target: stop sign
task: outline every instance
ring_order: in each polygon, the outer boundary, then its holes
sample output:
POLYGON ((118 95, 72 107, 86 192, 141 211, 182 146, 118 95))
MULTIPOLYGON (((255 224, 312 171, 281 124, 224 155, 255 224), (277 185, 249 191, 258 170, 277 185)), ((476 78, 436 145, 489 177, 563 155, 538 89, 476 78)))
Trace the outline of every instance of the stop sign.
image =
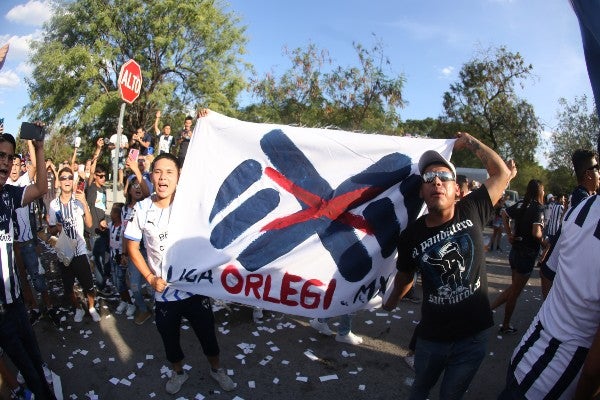
POLYGON ((122 99, 129 104, 131 104, 136 100, 140 93, 142 84, 142 75, 140 66, 135 60, 131 59, 124 63, 121 68, 118 80, 118 87, 122 99))

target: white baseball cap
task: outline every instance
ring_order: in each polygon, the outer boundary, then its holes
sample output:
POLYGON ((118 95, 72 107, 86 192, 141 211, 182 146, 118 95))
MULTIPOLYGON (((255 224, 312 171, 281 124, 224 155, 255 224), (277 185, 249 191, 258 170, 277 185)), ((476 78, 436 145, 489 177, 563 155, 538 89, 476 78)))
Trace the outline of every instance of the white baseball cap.
POLYGON ((456 178, 456 171, 454 165, 443 157, 441 154, 433 150, 429 150, 422 154, 419 160, 418 166, 420 175, 422 175, 427 167, 432 164, 441 164, 447 166, 451 171, 456 178))

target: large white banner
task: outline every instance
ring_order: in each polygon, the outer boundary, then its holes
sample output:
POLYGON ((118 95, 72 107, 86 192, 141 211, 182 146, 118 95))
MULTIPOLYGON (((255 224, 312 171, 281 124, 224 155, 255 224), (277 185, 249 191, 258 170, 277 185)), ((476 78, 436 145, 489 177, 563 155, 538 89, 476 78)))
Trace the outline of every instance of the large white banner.
POLYGON ((169 229, 168 247, 163 267, 172 288, 296 315, 326 317, 340 315, 364 308, 371 299, 385 291, 395 270, 397 241, 400 231, 421 212, 422 202, 418 193, 420 182, 417 166, 420 154, 433 148, 449 159, 454 140, 408 138, 268 124, 247 123, 212 112, 197 122, 175 198, 169 229))

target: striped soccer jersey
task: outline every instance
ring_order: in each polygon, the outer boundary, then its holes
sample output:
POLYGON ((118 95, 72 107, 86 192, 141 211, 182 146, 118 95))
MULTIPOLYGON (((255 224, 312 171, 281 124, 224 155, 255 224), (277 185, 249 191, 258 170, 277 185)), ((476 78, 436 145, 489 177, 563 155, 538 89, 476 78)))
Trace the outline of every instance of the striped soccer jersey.
POLYGON ((562 220, 561 220, 564 208, 561 204, 557 203, 553 203, 549 211, 548 219, 546 222, 546 227, 547 231, 546 232, 548 236, 552 236, 556 234, 560 227, 562 220))
POLYGON ((573 395, 587 354, 597 330, 600 319, 600 228, 600 196, 596 195, 585 200, 565 215, 559 238, 553 253, 548 261, 549 266, 556 269, 557 273, 551 291, 513 354, 510 369, 518 384, 522 395, 531 399, 570 399, 573 395))

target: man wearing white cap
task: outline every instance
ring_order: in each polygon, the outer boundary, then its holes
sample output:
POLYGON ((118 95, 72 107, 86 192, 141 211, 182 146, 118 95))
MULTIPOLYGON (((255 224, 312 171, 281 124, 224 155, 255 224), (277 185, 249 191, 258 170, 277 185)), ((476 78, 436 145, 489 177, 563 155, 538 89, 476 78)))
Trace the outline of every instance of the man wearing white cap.
POLYGON ((431 389, 443 373, 439 397, 443 399, 461 399, 485 356, 489 328, 494 324, 488 298, 483 237, 483 228, 492 215, 494 205, 501 197, 510 179, 516 175, 516 168, 513 161, 508 165, 490 148, 468 134, 458 132, 454 150, 467 148, 481 160, 490 177, 482 185, 457 203, 456 199, 459 193, 454 166, 435 151, 427 151, 421 157, 418 165, 422 180, 420 194, 428 208, 428 213, 406 228, 401 234, 398 247, 398 270, 394 282, 394 287, 384 305, 384 309, 391 310, 395 308, 399 299, 407 293, 412 285, 412 277, 416 269, 421 269, 423 289, 422 317, 418 333, 415 354, 415 380, 412 387, 410 399, 426 399, 431 389))

